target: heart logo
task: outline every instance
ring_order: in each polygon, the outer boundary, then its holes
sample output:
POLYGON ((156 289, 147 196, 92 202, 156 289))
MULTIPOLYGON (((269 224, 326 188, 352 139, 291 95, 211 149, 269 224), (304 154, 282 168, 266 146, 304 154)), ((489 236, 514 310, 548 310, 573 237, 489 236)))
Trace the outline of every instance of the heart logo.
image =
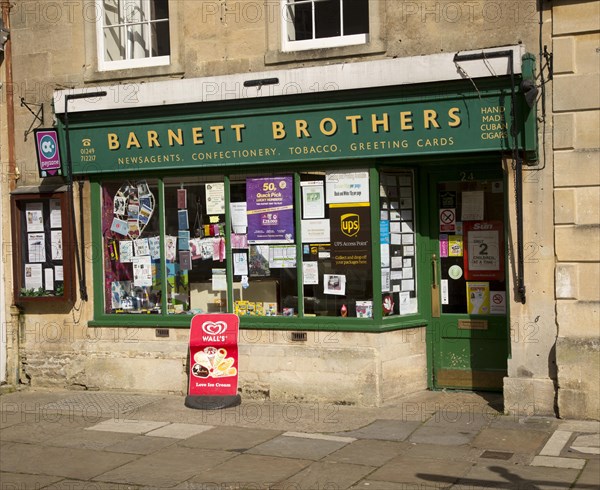
POLYGON ((133 240, 140 238, 143 233, 153 214, 155 206, 155 198, 150 189, 146 181, 131 182, 129 181, 123 184, 116 193, 113 201, 114 205, 113 214, 114 212, 113 230, 133 240))
POLYGON ((204 332, 209 335, 219 335, 223 333, 227 330, 227 324, 223 321, 214 322, 210 321, 205 321, 201 327, 204 332))

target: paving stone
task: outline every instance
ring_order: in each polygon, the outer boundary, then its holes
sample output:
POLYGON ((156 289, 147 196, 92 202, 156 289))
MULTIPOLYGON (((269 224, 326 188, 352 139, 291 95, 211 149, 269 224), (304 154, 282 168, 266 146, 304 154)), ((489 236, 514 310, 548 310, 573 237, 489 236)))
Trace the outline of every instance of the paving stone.
POLYGON ((174 444, 179 441, 176 439, 164 438, 152 438, 141 435, 136 435, 126 440, 114 444, 105 448, 106 451, 121 453, 143 455, 147 455, 174 444))
POLYGON ((531 452, 537 454, 548 438, 549 434, 543 431, 506 429, 488 428, 482 430, 471 444, 475 447, 484 449, 514 452, 531 452))
POLYGON ((534 467, 507 464, 503 462, 497 462, 492 464, 486 464, 476 463, 464 477, 459 480, 458 484, 468 488, 496 488, 534 490, 566 490, 577 478, 578 470, 534 467))
POLYGON ((542 466, 547 467, 562 468, 583 469, 585 465, 585 459, 567 458, 548 456, 537 456, 533 458, 531 466, 542 466))
POLYGON ((443 446, 431 444, 416 444, 412 443, 404 454, 406 457, 415 458, 440 460, 463 461, 474 461, 482 451, 466 446, 443 446))
POLYGON ((53 476, 6 472, 2 471, 0 474, 0 487, 4 490, 39 489, 58 481, 63 480, 63 478, 58 476, 53 476))
POLYGON ((481 407, 473 407, 465 412, 455 412, 447 410, 439 410, 428 420, 424 423, 424 427, 448 427, 457 430, 478 431, 487 426, 497 417, 496 412, 481 412, 481 407))
POLYGON ((115 444, 129 440, 133 437, 131 434, 95 431, 88 431, 81 429, 77 431, 69 431, 69 432, 44 441, 46 445, 57 447, 64 447, 80 449, 103 450, 115 444))
POLYGON ((600 434, 584 434, 586 435, 581 435, 575 438, 570 447, 570 449, 581 453, 587 454, 600 455, 600 434))
POLYGON ((343 447, 348 443, 342 442, 322 440, 307 438, 292 437, 281 435, 254 447, 248 450, 247 453, 303 459, 318 460, 343 447))
POLYGON ((405 452, 409 447, 407 443, 403 442, 361 439, 354 442, 332 453, 325 458, 324 461, 344 463, 352 463, 365 465, 375 467, 381 466, 391 459, 405 452))
POLYGON ((477 435, 477 431, 457 430, 453 427, 437 427, 419 427, 409 438, 410 442, 425 444, 434 444, 448 446, 458 446, 470 443, 477 435))
POLYGON ((435 486, 441 488, 447 487, 457 482, 459 478, 465 475, 471 467, 473 463, 461 461, 447 461, 418 458, 410 458, 404 455, 402 455, 393 459, 369 475, 369 480, 381 480, 386 482, 409 483, 415 483, 435 486))
MULTIPOLYGON (((103 482, 93 482, 77 480, 61 480, 61 481, 54 483, 47 487, 44 487, 43 490, 137 490, 142 487, 131 485, 125 485, 117 483, 103 482)), ((6 490, 12 490, 11 488, 6 490)))
MULTIPOLYGON (((512 415, 504 415, 495 418, 491 421, 489 427, 491 428, 524 430, 536 430, 548 432, 559 428, 559 422, 557 419, 545 417, 523 417, 512 415)), ((561 427, 560 430, 568 430, 561 427)))
POLYGON ((168 424, 168 422, 163 422, 147 421, 128 419, 109 419, 87 428, 87 430, 117 432, 135 434, 143 434, 155 430, 168 424))
POLYGON ((98 475, 94 481, 141 485, 149 485, 164 488, 172 487, 190 478, 199 472, 209 470, 235 455, 224 451, 215 451, 200 449, 183 448, 174 446, 159 451, 98 475))
POLYGON ((312 461, 250 454, 241 454, 209 470, 199 471, 190 481, 176 488, 190 488, 190 484, 206 484, 206 486, 198 488, 210 489, 207 483, 212 483, 218 490, 230 488, 236 489, 241 488, 266 488, 275 483, 280 482, 294 475, 312 463, 312 461))
POLYGON ((146 433, 146 436, 153 437, 163 437, 177 439, 185 439, 214 428, 214 426, 193 424, 172 423, 146 433))
POLYGON ((244 451, 280 435, 281 431, 276 431, 265 429, 253 429, 237 427, 216 427, 184 440, 179 443, 180 446, 210 449, 218 449, 230 451, 244 451))
POLYGON ((399 441, 404 441, 415 429, 421 425, 421 422, 415 421, 404 421, 380 419, 362 428, 351 431, 336 433, 338 435, 360 439, 373 439, 399 441))
MULTIPOLYGON (((401 490, 397 482, 388 482, 366 479, 359 482, 350 488, 350 490, 401 490)), ((414 490, 428 490, 428 486, 419 486, 418 488, 414 486, 414 490)), ((404 490, 413 490, 413 486, 407 486, 404 490)))
POLYGON ((594 460, 588 460, 576 483, 572 488, 575 489, 586 490, 590 490, 592 487, 597 489, 600 485, 600 462, 599 458, 594 460))
POLYGON ((273 490, 286 490, 298 488, 303 489, 324 489, 331 488, 337 490, 347 489, 355 483, 373 471, 373 467, 361 465, 331 462, 315 462, 295 475, 281 483, 272 486, 273 490))
POLYGON ((0 431, 0 441, 5 442, 16 442, 36 444, 42 443, 77 429, 85 428, 88 424, 84 421, 80 419, 70 419, 66 418, 60 418, 55 421, 49 420, 38 422, 24 422, 5 428, 0 431))
POLYGON ((6 472, 40 474, 85 480, 130 462, 135 457, 131 455, 111 453, 86 449, 61 448, 37 446, 26 444, 15 443, 8 447, 4 447, 0 453, 0 467, 6 472))
POLYGON ((539 454, 547 456, 559 456, 566 445, 571 438, 572 432, 568 431, 556 430, 551 436, 542 449, 539 454))
POLYGON ((575 420, 573 421, 560 421, 560 430, 575 432, 588 433, 596 433, 600 432, 600 421, 585 421, 575 420))

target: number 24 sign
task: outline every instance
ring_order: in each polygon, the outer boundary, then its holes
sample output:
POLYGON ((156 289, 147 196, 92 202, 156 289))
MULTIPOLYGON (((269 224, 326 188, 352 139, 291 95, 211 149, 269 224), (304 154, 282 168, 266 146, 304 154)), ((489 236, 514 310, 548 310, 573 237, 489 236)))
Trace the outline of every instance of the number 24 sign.
POLYGON ((504 280, 504 254, 503 223, 500 221, 465 221, 463 231, 465 239, 464 252, 464 258, 465 278, 468 280, 493 280, 500 281, 504 280))

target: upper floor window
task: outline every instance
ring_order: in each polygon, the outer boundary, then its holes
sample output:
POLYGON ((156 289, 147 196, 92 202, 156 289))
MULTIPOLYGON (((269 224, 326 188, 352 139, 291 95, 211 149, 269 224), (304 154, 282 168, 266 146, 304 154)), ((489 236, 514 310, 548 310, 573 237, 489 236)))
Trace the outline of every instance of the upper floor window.
POLYGON ((369 0, 282 0, 282 51, 294 51, 335 47, 362 44, 368 42, 369 26, 369 0))
POLYGON ((169 64, 170 60, 169 10, 167 0, 96 0, 101 14, 97 31, 98 45, 98 64, 99 70, 110 70, 165 65, 169 64))

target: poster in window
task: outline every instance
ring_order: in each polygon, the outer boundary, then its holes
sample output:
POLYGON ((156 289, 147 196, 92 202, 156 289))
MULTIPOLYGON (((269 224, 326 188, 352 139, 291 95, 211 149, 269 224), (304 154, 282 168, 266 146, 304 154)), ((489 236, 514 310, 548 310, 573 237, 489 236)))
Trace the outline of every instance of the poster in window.
POLYGON ((504 251, 502 222, 498 221, 479 221, 477 222, 464 222, 464 259, 465 279, 470 280, 504 281, 504 251))
POLYGON ((26 214, 27 232, 40 232, 44 231, 43 214, 43 203, 26 203, 26 214))
POLYGON ((248 243, 253 244, 276 243, 294 243, 293 180, 291 176, 279 177, 249 178, 246 183, 246 189, 248 224, 248 243))
POLYGON ((326 173, 326 200, 327 204, 342 203, 360 203, 369 201, 369 175, 368 171, 330 171, 326 173))
POLYGON ((206 184, 205 188, 206 192, 206 210, 207 214, 212 215, 219 215, 225 213, 225 202, 224 183, 210 183, 206 184))
POLYGON ((333 265, 336 269, 342 270, 349 267, 367 269, 371 269, 371 247, 370 207, 369 203, 358 203, 351 205, 343 205, 335 204, 330 206, 331 242, 331 250, 333 265))
POLYGON ((322 181, 306 181, 301 183, 302 189, 303 219, 317 219, 325 217, 325 209, 324 186, 322 181))

